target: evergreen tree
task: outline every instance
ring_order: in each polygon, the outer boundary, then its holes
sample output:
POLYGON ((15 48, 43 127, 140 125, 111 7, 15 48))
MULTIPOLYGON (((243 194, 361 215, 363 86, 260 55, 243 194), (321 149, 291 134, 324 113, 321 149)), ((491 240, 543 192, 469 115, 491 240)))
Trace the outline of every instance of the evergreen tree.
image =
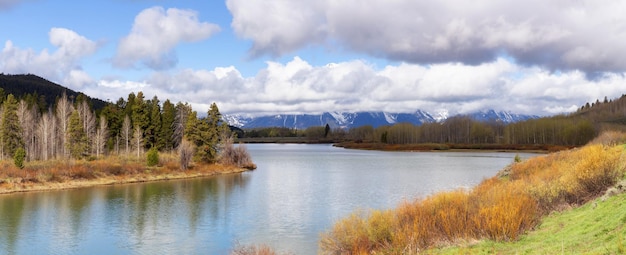
POLYGON ((2 119, 0 129, 0 136, 2 137, 3 153, 13 158, 15 152, 20 148, 23 148, 24 144, 21 136, 22 132, 19 122, 17 112, 18 102, 12 94, 9 94, 3 104, 2 119))
POLYGON ((149 111, 149 123, 147 127, 145 132, 145 136, 146 146, 151 148, 155 148, 160 149, 160 144, 158 143, 160 139, 162 122, 161 117, 161 110, 157 96, 154 96, 152 100, 148 103, 149 111))
POLYGON ((149 125, 149 116, 150 116, 147 102, 144 99, 143 92, 139 91, 131 107, 132 109, 132 113, 130 117, 134 128, 139 127, 143 132, 147 129, 149 125))
POLYGON ((68 129, 66 133, 68 137, 67 139, 68 141, 68 150, 72 158, 79 159, 84 157, 89 154, 89 141, 84 131, 83 124, 77 110, 74 110, 71 114, 69 120, 69 124, 68 129))
POLYGON ((176 110, 174 104, 173 105, 168 98, 163 104, 161 119, 161 128, 160 133, 158 138, 159 140, 159 147, 167 151, 170 151, 174 149, 174 134, 176 114, 176 110))

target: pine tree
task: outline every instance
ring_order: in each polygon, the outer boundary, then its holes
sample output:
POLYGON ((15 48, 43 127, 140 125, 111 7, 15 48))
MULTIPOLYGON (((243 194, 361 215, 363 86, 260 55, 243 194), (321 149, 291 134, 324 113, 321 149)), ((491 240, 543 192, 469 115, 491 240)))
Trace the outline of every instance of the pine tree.
POLYGON ((158 142, 160 139, 161 127, 162 123, 161 116, 161 110, 157 96, 154 96, 152 100, 148 103, 149 111, 149 123, 147 127, 145 132, 145 136, 146 146, 151 148, 155 148, 160 149, 160 145, 158 142))
POLYGON ((161 128, 159 136, 159 147, 167 151, 170 151, 174 149, 174 129, 175 125, 174 125, 176 117, 176 110, 174 104, 171 103, 170 100, 166 100, 163 104, 161 119, 161 128))
MULTIPOLYGON (((132 114, 130 117, 134 128, 138 128, 143 131, 142 137, 146 138, 145 132, 148 127, 150 122, 149 118, 150 114, 147 103, 144 99, 144 94, 140 90, 135 98, 132 107, 132 114)), ((141 142, 145 145, 145 140, 141 142)))
POLYGON ((23 148, 24 144, 21 134, 22 134, 22 130, 19 124, 19 119, 17 113, 18 102, 12 94, 9 94, 3 105, 2 119, 0 127, 0 131, 2 138, 2 142, 4 154, 8 155, 9 157, 13 157, 18 148, 23 148))
POLYGON ((74 110, 71 114, 69 120, 69 124, 67 132, 66 132, 68 144, 67 143, 69 153, 71 157, 76 159, 80 159, 88 155, 89 149, 89 141, 87 137, 83 128, 83 124, 77 110, 74 110))

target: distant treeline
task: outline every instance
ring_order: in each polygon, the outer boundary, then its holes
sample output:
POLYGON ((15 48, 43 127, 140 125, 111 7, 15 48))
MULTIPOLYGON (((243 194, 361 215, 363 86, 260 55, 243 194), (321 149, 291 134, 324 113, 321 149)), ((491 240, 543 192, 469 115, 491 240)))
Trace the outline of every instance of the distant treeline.
POLYGON ((508 124, 499 121, 483 122, 474 120, 466 116, 458 116, 450 118, 440 123, 426 123, 419 126, 407 123, 399 123, 392 125, 375 128, 371 126, 363 126, 347 130, 335 129, 325 133, 326 127, 312 127, 305 130, 299 130, 282 127, 261 128, 245 130, 238 136, 249 138, 276 137, 305 137, 310 140, 314 141, 325 138, 337 142, 350 141, 360 143, 409 144, 481 144, 578 146, 586 144, 600 132, 606 130, 626 130, 626 94, 618 99, 599 101, 583 105, 578 111, 571 114, 534 119, 508 124))

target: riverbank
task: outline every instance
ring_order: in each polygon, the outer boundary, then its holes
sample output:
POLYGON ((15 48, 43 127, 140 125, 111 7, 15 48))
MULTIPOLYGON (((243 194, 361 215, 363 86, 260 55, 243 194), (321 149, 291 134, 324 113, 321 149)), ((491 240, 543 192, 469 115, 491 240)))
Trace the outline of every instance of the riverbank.
POLYGON ((0 184, 0 194, 23 192, 58 190, 81 188, 95 186, 134 183, 181 179, 208 177, 221 174, 231 174, 244 172, 254 169, 253 165, 247 168, 232 165, 195 163, 188 170, 181 170, 173 156, 166 155, 157 166, 148 167, 143 159, 129 157, 111 156, 95 160, 62 160, 27 162, 23 169, 16 168, 10 161, 0 161, 0 184))
POLYGON ((426 254, 551 254, 626 254, 626 235, 623 231, 626 227, 626 196, 624 192, 626 187, 626 181, 622 181, 604 195, 580 207, 562 211, 554 212, 542 219, 541 223, 535 229, 514 242, 498 242, 487 240, 448 247, 431 249, 424 252, 426 254))
MULTIPOLYGON (((515 163, 495 176, 468 190, 464 189, 439 193, 411 202, 404 203, 395 209, 383 211, 358 212, 336 223, 333 228, 322 234, 320 246, 324 253, 392 253, 414 254, 444 247, 482 242, 504 244, 522 239, 543 222, 544 217, 586 204, 601 196, 611 186, 622 190, 625 171, 624 146, 608 146, 596 144, 533 158, 519 163, 515 163)), ((598 240, 603 240, 607 238, 603 229, 600 235, 592 237, 598 240)), ((622 215, 610 214, 610 217, 626 218, 622 215)), ((614 242, 626 242, 622 236, 614 242)), ((491 252, 499 253, 498 250, 490 249, 491 252)))
POLYGON ((412 144, 391 144, 364 142, 342 142, 334 144, 334 146, 349 149, 374 150, 387 151, 486 151, 509 152, 536 152, 540 153, 553 152, 571 149, 574 147, 551 145, 521 145, 499 144, 440 144, 434 143, 412 144))

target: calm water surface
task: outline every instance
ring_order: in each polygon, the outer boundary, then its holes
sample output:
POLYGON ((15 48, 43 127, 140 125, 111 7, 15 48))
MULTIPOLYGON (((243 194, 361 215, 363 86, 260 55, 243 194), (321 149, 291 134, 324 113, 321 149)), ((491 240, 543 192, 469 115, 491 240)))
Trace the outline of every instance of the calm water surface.
MULTIPOLYGON (((335 221, 358 209, 382 209, 393 208, 403 201, 419 198, 437 191, 473 186, 513 161, 514 153, 450 152, 436 153, 386 152, 347 150, 326 145, 297 145, 259 144, 247 146, 259 169, 252 172, 201 179, 110 186, 51 192, 0 195, 0 254, 227 254, 237 244, 267 244, 281 251, 288 251, 298 254, 316 254, 319 234, 330 228, 335 221)), ((524 159, 535 154, 520 154, 524 159)))

